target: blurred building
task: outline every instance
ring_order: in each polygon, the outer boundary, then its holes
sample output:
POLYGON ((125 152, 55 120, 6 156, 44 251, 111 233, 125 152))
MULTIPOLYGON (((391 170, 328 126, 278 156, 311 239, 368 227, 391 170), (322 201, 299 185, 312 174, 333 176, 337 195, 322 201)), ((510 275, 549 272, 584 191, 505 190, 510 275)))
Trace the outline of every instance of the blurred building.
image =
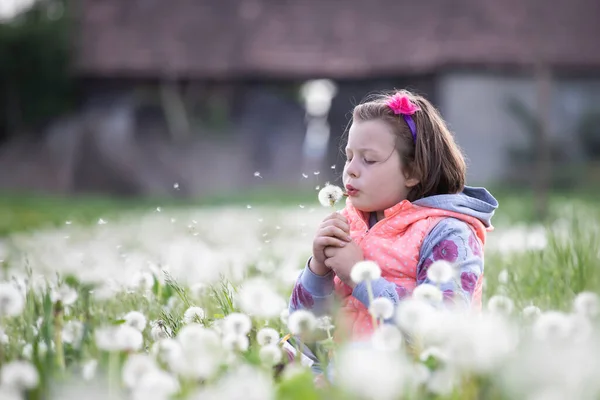
MULTIPOLYGON (((337 141, 347 126, 350 108, 368 93, 382 89, 408 88, 428 96, 441 110, 469 160, 469 183, 482 184, 523 176, 535 150, 535 117, 545 116, 554 163, 583 157, 585 146, 579 138, 582 118, 600 108, 600 3, 596 0, 558 0, 552 4, 541 0, 424 0, 417 2, 390 0, 349 1, 333 0, 229 0, 211 1, 189 0, 81 0, 76 2, 77 30, 75 40, 76 73, 83 85, 83 112, 95 120, 92 128, 106 132, 87 145, 114 170, 116 175, 153 173, 145 178, 142 192, 155 192, 169 180, 183 180, 192 193, 245 186, 258 170, 267 182, 296 185, 301 181, 302 163, 300 150, 306 130, 305 113, 298 95, 299 86, 308 79, 329 78, 338 86, 328 117, 331 134, 327 159, 320 166, 321 175, 334 180, 342 169, 337 141), (167 139, 171 145, 166 151, 158 144, 167 139), (545 101, 548 107, 541 115, 538 106, 545 101)), ((82 166, 72 178, 78 187, 97 186, 82 166)))

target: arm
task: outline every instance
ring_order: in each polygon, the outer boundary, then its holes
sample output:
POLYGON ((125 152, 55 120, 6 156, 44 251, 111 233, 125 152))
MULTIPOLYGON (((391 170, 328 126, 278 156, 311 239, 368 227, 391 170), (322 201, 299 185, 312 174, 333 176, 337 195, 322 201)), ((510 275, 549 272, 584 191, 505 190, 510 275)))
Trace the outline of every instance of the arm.
POLYGON ((304 269, 298 278, 292 292, 290 299, 289 308, 290 314, 296 310, 301 309, 311 310, 316 316, 327 315, 334 295, 334 273, 331 271, 322 276, 316 274, 309 268, 310 258, 304 269))
MULTIPOLYGON (((458 279, 442 284, 440 288, 443 292, 446 301, 459 301, 469 306, 476 283, 483 271, 483 257, 481 245, 473 232, 467 224, 454 218, 446 218, 436 225, 424 240, 421 247, 420 258, 417 268, 417 285, 425 283, 433 284, 427 277, 427 268, 436 260, 443 259, 455 265, 458 270, 458 279)), ((372 283, 374 298, 381 297, 387 297, 396 307, 403 298, 409 298, 410 294, 406 289, 382 278, 380 278, 372 283)), ((359 283, 354 289, 352 294, 368 308, 369 303, 366 283, 359 283)))

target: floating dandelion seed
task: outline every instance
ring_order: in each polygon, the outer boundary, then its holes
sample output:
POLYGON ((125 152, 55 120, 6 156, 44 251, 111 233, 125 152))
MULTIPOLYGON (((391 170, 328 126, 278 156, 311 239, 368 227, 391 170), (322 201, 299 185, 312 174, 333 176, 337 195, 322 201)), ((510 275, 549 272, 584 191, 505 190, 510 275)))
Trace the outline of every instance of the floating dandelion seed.
POLYGON ((247 205, 246 207, 247 209, 251 209, 253 207, 251 205, 247 205))
POLYGON ((298 206, 302 209, 306 208, 305 207, 305 206, 301 204, 298 206))
POLYGON ((334 165, 333 165, 329 168, 334 169, 336 168, 336 167, 335 163, 334 165))
POLYGON ((171 218, 170 221, 171 223, 175 223, 176 221, 176 219, 175 218, 171 218))
POLYGON ((161 212, 161 207, 157 207, 156 210, 157 212, 161 212))
POLYGON ((334 185, 326 184, 324 188, 320 190, 318 195, 318 199, 321 205, 325 207, 333 207, 336 203, 342 199, 343 193, 342 189, 334 185))
POLYGON ((73 223, 70 221, 66 221, 65 223, 66 225, 70 225, 73 223))
POLYGON ((98 225, 103 225, 108 223, 104 220, 104 219, 100 218, 98 221, 98 225))
POLYGON ((174 186, 174 189, 178 190, 179 188, 179 183, 175 182, 177 183, 174 183, 173 188, 174 186))
POLYGON ((317 176, 320 174, 320 171, 317 171, 313 172, 314 175, 317 176))
POLYGON ((308 175, 304 173, 302 173, 303 178, 308 178, 308 175))
POLYGON ((254 172, 254 177, 262 178, 262 177, 259 171, 255 171, 257 172, 254 172))
POLYGON ((315 188, 315 190, 320 190, 320 185, 317 185, 315 188))

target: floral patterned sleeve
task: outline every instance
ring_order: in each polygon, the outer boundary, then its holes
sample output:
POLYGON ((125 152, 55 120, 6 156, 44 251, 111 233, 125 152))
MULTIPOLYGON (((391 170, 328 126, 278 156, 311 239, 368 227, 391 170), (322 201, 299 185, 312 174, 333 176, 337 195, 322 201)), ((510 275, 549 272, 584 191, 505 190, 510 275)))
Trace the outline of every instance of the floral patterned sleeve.
POLYGON ((469 307, 478 280, 483 272, 484 264, 482 247, 481 243, 471 228, 464 222, 454 218, 447 218, 440 222, 430 233, 424 242, 421 251, 421 258, 417 268, 417 285, 425 283, 434 284, 427 277, 427 270, 435 261, 444 260, 457 267, 457 275, 455 279, 441 285, 441 289, 447 302, 461 302, 469 307))
POLYGON ((316 316, 327 315, 334 295, 334 273, 331 272, 324 276, 320 276, 313 273, 308 266, 310 261, 310 258, 304 269, 296 281, 290 298, 289 309, 290 314, 294 311, 300 309, 304 309, 312 311, 316 316))

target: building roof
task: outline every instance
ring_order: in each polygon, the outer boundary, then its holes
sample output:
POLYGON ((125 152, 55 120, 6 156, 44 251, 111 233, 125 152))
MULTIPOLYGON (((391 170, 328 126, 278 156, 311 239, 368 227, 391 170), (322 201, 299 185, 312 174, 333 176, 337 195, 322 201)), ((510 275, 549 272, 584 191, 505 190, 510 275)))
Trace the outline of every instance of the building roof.
POLYGON ((77 67, 79 73, 87 76, 144 77, 173 76, 189 78, 288 77, 326 76, 336 78, 364 77, 384 74, 427 73, 454 66, 528 67, 538 57, 553 67, 568 69, 600 69, 600 1, 596 0, 434 0, 407 1, 395 0, 80 0, 78 4, 77 67))

